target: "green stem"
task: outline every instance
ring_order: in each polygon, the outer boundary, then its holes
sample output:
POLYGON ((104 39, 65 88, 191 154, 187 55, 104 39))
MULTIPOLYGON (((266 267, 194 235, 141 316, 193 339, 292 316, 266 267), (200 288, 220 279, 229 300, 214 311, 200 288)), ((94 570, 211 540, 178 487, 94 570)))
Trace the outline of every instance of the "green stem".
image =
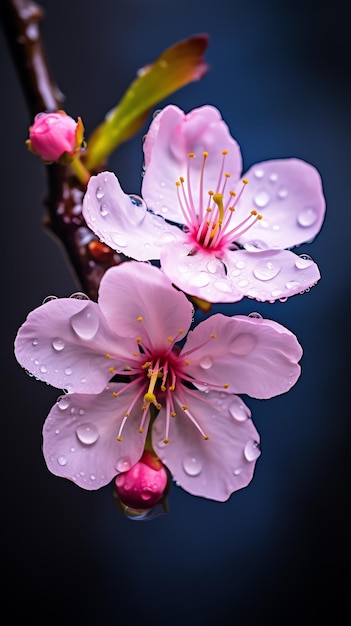
POLYGON ((89 171, 83 164, 79 157, 74 157, 74 158, 70 164, 70 165, 74 172, 78 180, 86 186, 88 183, 91 176, 90 172, 89 171))

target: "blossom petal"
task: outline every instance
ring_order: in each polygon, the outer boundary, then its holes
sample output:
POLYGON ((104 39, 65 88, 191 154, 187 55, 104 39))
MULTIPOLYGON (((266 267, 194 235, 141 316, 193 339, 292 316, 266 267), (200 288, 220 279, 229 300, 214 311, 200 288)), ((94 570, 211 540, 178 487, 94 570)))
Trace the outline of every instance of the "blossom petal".
POLYGON ((259 163, 250 168, 245 175, 249 182, 238 204, 238 213, 246 214, 247 210, 256 209, 263 215, 263 219, 259 221, 239 239, 240 243, 246 246, 249 242, 256 239, 264 241, 268 248, 289 248, 302 243, 311 241, 318 233, 323 223, 325 212, 325 202, 320 175, 314 166, 295 158, 290 159, 274 160, 259 163))
POLYGON ((123 385, 111 383, 108 387, 99 395, 71 394, 61 396, 51 410, 45 422, 43 430, 43 452, 49 470, 54 474, 71 480, 84 489, 95 490, 109 483, 118 473, 130 469, 141 457, 144 447, 147 429, 147 423, 143 434, 139 432, 136 419, 137 411, 141 411, 141 401, 126 421, 122 435, 122 441, 117 441, 116 437, 128 406, 132 400, 135 391, 128 390, 116 398, 112 394, 120 389, 123 385))
POLYGON ((291 250, 270 250, 252 252, 245 250, 238 250, 226 253, 223 259, 226 269, 226 275, 228 283, 233 283, 233 289, 238 290, 242 295, 261 301, 273 302, 277 300, 284 300, 291 296, 307 291, 318 282, 321 276, 317 264, 307 255, 296 255, 291 250))
POLYGON ((226 388, 228 392, 243 394, 262 399, 269 398, 287 392, 298 380, 301 369, 298 363, 302 355, 302 349, 295 335, 283 326, 271 320, 239 315, 230 317, 217 313, 203 321, 190 332, 181 353, 187 360, 187 373, 194 378, 194 382, 201 381, 206 384, 226 388))
POLYGON ((145 165, 146 169, 142 185, 142 194, 149 208, 168 219, 180 223, 185 223, 179 206, 175 182, 182 176, 190 185, 195 206, 199 204, 200 180, 203 163, 203 151, 208 152, 204 174, 203 186, 205 194, 210 190, 217 191, 219 177, 224 151, 228 152, 225 162, 225 171, 231 174, 235 182, 241 176, 242 160, 239 146, 231 136, 227 126, 216 108, 208 105, 194 109, 186 115, 180 108, 170 104, 158 114, 153 121, 144 143, 145 165), (197 157, 191 160, 191 172, 190 181, 188 175, 189 153, 194 153, 197 157))
POLYGON ((219 501, 226 501, 233 492, 247 486, 253 476, 256 461, 260 454, 259 443, 259 436, 249 416, 250 412, 241 399, 236 396, 212 391, 208 393, 198 392, 194 395, 184 388, 184 397, 192 416, 202 427, 209 439, 206 441, 179 405, 176 417, 171 419, 168 444, 163 443, 166 421, 165 410, 161 410, 153 426, 152 435, 153 447, 180 486, 191 494, 219 501))
POLYGON ((161 254, 161 265, 163 270, 170 280, 180 289, 186 293, 212 303, 219 302, 236 302, 242 299, 245 294, 244 290, 237 286, 234 281, 227 274, 225 265, 214 253, 200 249, 192 254, 192 243, 173 242, 169 244, 162 249, 161 254))
POLYGON ((29 372, 39 379, 59 388, 81 393, 98 393, 104 388, 112 376, 110 367, 117 369, 124 366, 126 356, 131 354, 135 344, 124 337, 117 337, 110 329, 99 307, 95 302, 70 298, 63 298, 48 301, 30 313, 18 332, 15 342, 15 355, 20 364, 29 372), (113 353, 114 358, 105 358, 109 353, 113 353))
POLYGON ((183 234, 179 228, 168 224, 163 218, 149 213, 143 201, 135 196, 130 196, 124 193, 116 176, 110 172, 103 172, 90 178, 85 196, 83 200, 82 212, 89 228, 103 241, 110 247, 128 256, 140 261, 155 259, 159 259, 161 247, 169 242, 182 238, 183 234))
POLYGON ((191 324, 193 312, 193 307, 184 294, 174 288, 165 274, 158 268, 148 263, 140 263, 136 261, 130 261, 108 270, 102 278, 99 293, 99 303, 105 315, 112 327, 116 328, 122 336, 142 339, 142 345, 147 345, 155 351, 170 345, 170 338, 175 338, 181 329, 185 336, 191 324))

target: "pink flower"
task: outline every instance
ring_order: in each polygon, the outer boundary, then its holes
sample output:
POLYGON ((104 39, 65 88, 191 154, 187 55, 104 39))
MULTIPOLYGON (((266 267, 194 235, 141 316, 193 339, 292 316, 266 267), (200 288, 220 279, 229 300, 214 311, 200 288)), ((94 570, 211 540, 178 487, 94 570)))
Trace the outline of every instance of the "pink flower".
POLYGON ((98 302, 73 298, 53 299, 31 312, 19 330, 15 342, 15 355, 21 365, 38 379, 69 392, 58 399, 45 422, 43 451, 48 467, 53 474, 67 478, 86 489, 93 490, 105 485, 121 472, 126 472, 141 459, 149 429, 154 451, 182 487, 192 494, 223 501, 233 492, 247 485, 253 476, 255 462, 259 455, 259 436, 250 418, 250 410, 236 393, 263 399, 287 392, 299 378, 302 350, 295 336, 288 330, 274 321, 241 315, 231 317, 218 313, 207 318, 189 332, 193 317, 193 307, 184 294, 172 286, 167 276, 152 264, 130 261, 107 270, 101 281, 98 302))
POLYGON ((132 467, 128 470, 118 475, 115 480, 115 488, 117 496, 125 507, 130 507, 137 510, 151 509, 163 499, 166 490, 168 486, 168 475, 161 461, 150 452, 145 450, 140 460, 132 467))
POLYGON ((91 178, 83 204, 83 213, 88 225, 107 245, 137 260, 160 259, 163 270, 177 287, 186 293, 210 302, 235 302, 246 296, 262 301, 276 301, 307 290, 319 280, 321 274, 316 264, 306 255, 299 256, 286 249, 312 240, 320 230, 324 218, 325 204, 320 177, 316 169, 308 163, 294 158, 262 162, 250 168, 241 181, 242 160, 238 144, 232 137, 218 110, 211 106, 204 106, 186 113, 172 105, 165 107, 154 119, 144 141, 145 171, 142 186, 143 200, 133 201, 122 190, 117 178, 108 171, 91 178))
POLYGON ((35 118, 34 123, 29 130, 29 140, 27 140, 27 145, 30 151, 40 156, 43 161, 49 163, 60 160, 58 159, 69 160, 80 148, 82 143, 84 130, 80 117, 77 122, 63 111, 58 111, 54 113, 39 113, 35 118))

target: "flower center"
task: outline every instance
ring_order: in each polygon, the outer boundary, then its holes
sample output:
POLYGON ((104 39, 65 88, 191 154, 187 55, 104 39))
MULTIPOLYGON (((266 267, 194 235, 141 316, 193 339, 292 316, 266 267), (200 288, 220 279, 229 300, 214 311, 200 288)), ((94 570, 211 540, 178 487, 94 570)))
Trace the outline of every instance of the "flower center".
MULTIPOLYGON (((167 342, 170 347, 165 346, 162 350, 155 351, 144 327, 144 338, 140 337, 136 338, 138 349, 131 357, 128 364, 120 371, 110 367, 111 376, 128 377, 129 381, 111 394, 117 399, 127 390, 133 388, 132 399, 122 419, 116 439, 122 442, 122 431, 136 404, 141 405, 141 414, 139 424, 139 432, 143 433, 152 405, 158 412, 161 408, 165 410, 166 420, 164 443, 169 443, 169 432, 171 419, 176 418, 179 407, 191 421, 204 438, 208 438, 201 425, 191 412, 186 402, 186 394, 199 397, 199 392, 195 385, 207 385, 207 381, 195 380, 187 371, 193 354, 217 337, 212 334, 195 348, 184 353, 179 353, 179 347, 175 345, 181 338, 183 331, 179 330, 176 338, 168 337, 167 342)), ((214 384, 210 387, 228 388, 228 384, 218 385, 214 384)), ((113 359, 112 355, 106 354, 107 359, 113 359)), ((144 319, 140 316, 137 321, 141 323, 144 319)))
POLYGON ((193 188, 191 180, 193 175, 191 164, 196 157, 195 153, 188 153, 187 178, 181 177, 176 183, 179 205, 191 240, 195 248, 209 249, 217 251, 232 247, 233 242, 239 238, 257 222, 263 217, 255 210, 251 210, 245 215, 238 217, 234 216, 239 201, 248 182, 247 178, 242 180, 243 185, 238 194, 234 191, 226 188, 231 175, 225 172, 225 160, 229 151, 223 150, 222 156, 215 190, 205 191, 204 182, 205 167, 209 152, 203 152, 203 159, 198 180, 198 189, 193 188))

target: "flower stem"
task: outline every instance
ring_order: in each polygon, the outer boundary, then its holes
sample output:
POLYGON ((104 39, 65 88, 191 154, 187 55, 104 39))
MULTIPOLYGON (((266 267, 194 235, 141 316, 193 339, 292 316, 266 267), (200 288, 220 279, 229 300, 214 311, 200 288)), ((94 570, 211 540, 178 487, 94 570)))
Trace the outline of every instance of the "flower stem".
POLYGON ((70 165, 79 181, 85 185, 87 185, 91 175, 90 173, 83 164, 79 157, 75 157, 70 163, 70 165))

